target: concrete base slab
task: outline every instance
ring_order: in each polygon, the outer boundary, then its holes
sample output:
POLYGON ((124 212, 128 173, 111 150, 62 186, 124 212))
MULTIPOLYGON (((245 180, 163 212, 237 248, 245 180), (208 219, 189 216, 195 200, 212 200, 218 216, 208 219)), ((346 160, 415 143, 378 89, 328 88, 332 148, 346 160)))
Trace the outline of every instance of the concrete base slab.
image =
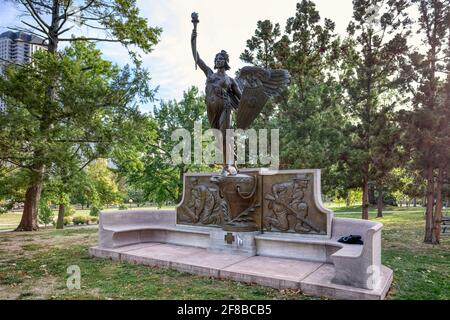
POLYGON ((202 248, 158 243, 142 243, 140 244, 111 249, 95 247, 90 248, 89 252, 92 257, 106 258, 152 266, 170 267, 180 271, 188 273, 263 285, 279 289, 299 289, 305 294, 335 299, 384 299, 391 284, 393 275, 392 270, 382 266, 382 282, 378 289, 370 290, 335 284, 331 282, 334 276, 334 265, 325 263, 260 256, 249 257, 245 255, 237 255, 222 253, 214 253, 202 248))
POLYGON ((301 280, 319 268, 323 264, 314 262, 259 256, 255 256, 226 268, 220 272, 221 278, 231 279, 238 281, 250 283, 254 283, 279 289, 291 288, 292 289, 299 289, 299 284, 301 280))
POLYGON ((155 245, 150 245, 150 246, 128 251, 121 254, 121 260, 136 263, 140 263, 152 266, 161 266, 170 267, 172 262, 177 259, 181 257, 195 255, 206 250, 200 248, 166 244, 159 244, 155 245))
POLYGON ((249 257, 245 255, 228 254, 218 253, 212 253, 206 250, 204 251, 193 255, 181 257, 174 260, 171 265, 174 268, 180 271, 201 275, 216 277, 220 277, 221 270, 245 260, 249 257))
POLYGON ((114 260, 120 260, 120 255, 125 252, 143 248, 146 248, 151 246, 158 245, 158 243, 138 243, 140 244, 136 244, 115 248, 103 248, 97 247, 99 246, 89 248, 89 252, 90 256, 104 258, 106 258, 114 260))

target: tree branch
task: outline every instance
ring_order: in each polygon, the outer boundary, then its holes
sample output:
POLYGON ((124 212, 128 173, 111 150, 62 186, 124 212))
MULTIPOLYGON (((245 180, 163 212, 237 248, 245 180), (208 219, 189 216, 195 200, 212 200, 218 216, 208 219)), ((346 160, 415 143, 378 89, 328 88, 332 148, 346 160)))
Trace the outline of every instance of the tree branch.
POLYGON ((33 2, 30 0, 20 0, 21 2, 24 6, 29 12, 36 21, 41 27, 43 29, 49 29, 50 27, 39 15, 35 10, 33 2))
POLYGON ((116 39, 111 39, 86 37, 79 37, 75 38, 60 38, 59 41, 91 41, 108 42, 120 42, 120 40, 116 39))

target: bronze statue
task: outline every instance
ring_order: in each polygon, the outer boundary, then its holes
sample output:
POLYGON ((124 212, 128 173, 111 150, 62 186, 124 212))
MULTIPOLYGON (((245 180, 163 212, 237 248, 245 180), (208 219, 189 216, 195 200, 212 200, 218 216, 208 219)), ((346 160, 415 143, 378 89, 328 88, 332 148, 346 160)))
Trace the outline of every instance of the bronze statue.
POLYGON ((195 62, 205 74, 207 79, 205 92, 208 118, 211 127, 220 130, 222 134, 223 160, 223 168, 222 175, 236 175, 237 173, 234 156, 234 151, 231 146, 226 144, 226 130, 231 128, 231 110, 237 110, 237 129, 247 129, 261 111, 268 99, 282 92, 288 84, 290 78, 289 73, 285 70, 277 70, 267 69, 251 66, 247 66, 242 68, 237 78, 233 79, 226 74, 226 71, 230 69, 228 54, 224 49, 215 56, 214 65, 215 72, 200 58, 196 44, 197 34, 198 14, 194 12, 191 16, 194 27, 191 38, 192 51, 195 62))

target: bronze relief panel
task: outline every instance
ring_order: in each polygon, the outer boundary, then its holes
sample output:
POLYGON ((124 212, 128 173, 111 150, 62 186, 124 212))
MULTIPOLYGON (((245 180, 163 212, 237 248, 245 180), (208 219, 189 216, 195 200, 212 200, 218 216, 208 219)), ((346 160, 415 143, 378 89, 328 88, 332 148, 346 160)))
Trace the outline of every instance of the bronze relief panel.
POLYGON ((327 226, 327 217, 326 213, 319 211, 315 203, 314 196, 314 177, 312 173, 304 174, 286 174, 270 175, 264 176, 263 183, 263 210, 264 214, 263 219, 264 231, 284 232, 306 234, 326 234, 327 226))
POLYGON ((185 180, 184 197, 182 202, 177 208, 177 223, 181 224, 204 225, 220 226, 229 221, 228 207, 224 199, 221 197, 218 186, 210 182, 211 176, 186 176, 185 180))
POLYGON ((177 223, 204 226, 216 226, 232 231, 253 231, 261 229, 261 196, 260 191, 262 187, 262 177, 256 172, 251 171, 244 174, 239 174, 232 176, 223 176, 215 174, 193 176, 195 175, 185 177, 184 197, 182 202, 177 208, 177 223))

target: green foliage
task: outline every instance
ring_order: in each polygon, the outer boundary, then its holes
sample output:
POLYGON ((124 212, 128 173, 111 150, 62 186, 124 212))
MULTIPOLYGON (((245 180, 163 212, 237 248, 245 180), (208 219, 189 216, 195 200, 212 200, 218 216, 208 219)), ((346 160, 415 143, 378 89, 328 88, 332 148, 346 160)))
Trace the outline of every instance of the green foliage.
POLYGON ((89 224, 90 218, 88 215, 84 215, 79 214, 72 216, 72 221, 75 225, 88 224, 89 224))
POLYGON ((65 208, 64 217, 74 216, 72 215, 76 214, 76 211, 71 205, 67 205, 65 208))
POLYGON ((112 170, 108 166, 108 162, 105 158, 92 162, 86 169, 87 178, 83 182, 89 185, 90 189, 90 195, 89 199, 93 206, 100 208, 107 204, 113 204, 118 203, 122 200, 123 196, 119 189, 116 179, 116 177, 112 170))
POLYGON ((118 210, 127 210, 128 208, 125 204, 121 204, 118 206, 118 210))
POLYGON ((99 222, 99 218, 95 216, 90 216, 89 218, 89 222, 95 224, 97 224, 99 222))
POLYGON ((287 20, 285 33, 281 34, 278 24, 267 21, 259 21, 254 35, 247 43, 247 48, 241 56, 242 60, 258 66, 287 69, 291 75, 291 84, 285 95, 268 103, 256 123, 255 127, 280 128, 280 145, 281 167, 285 169, 296 168, 323 168, 324 185, 331 189, 337 188, 345 180, 336 176, 342 172, 336 165, 344 149, 347 136, 343 133, 349 121, 345 115, 342 86, 338 80, 347 70, 342 57, 352 50, 351 44, 337 38, 334 33, 334 23, 328 19, 321 19, 313 1, 303 0, 297 4, 295 15, 287 20))
POLYGON ((72 222, 73 217, 71 216, 67 216, 69 217, 64 217, 63 222, 64 225, 67 226, 65 225, 70 225, 72 222))
POLYGON ((269 20, 257 21, 257 28, 253 37, 247 41, 247 49, 241 54, 240 59, 245 62, 265 68, 270 68, 274 69, 277 67, 276 56, 277 52, 278 38, 281 34, 280 30, 280 26, 278 23, 274 24, 269 20))
POLYGON ((103 209, 94 206, 90 208, 90 216, 94 216, 95 217, 99 216, 100 212, 103 209))
POLYGON ((51 209, 46 201, 41 201, 40 203, 39 210, 38 219, 39 217, 39 222, 44 224, 46 226, 52 223, 54 219, 54 213, 52 209, 51 209))
POLYGON ((135 190, 138 189, 143 191, 142 198, 161 205, 167 202, 175 202, 179 200, 182 189, 182 180, 183 174, 191 170, 198 172, 206 169, 207 166, 183 164, 174 165, 172 161, 171 153, 174 146, 180 142, 172 140, 171 136, 175 129, 183 128, 189 131, 192 135, 191 139, 193 142, 194 122, 200 120, 204 131, 209 127, 206 115, 206 109, 204 97, 199 94, 197 88, 193 87, 184 93, 183 101, 163 101, 160 106, 154 110, 154 116, 152 119, 152 123, 155 128, 158 128, 157 135, 153 136, 156 131, 142 132, 143 136, 151 135, 151 139, 155 141, 149 141, 146 146, 146 151, 140 158, 142 166, 131 167, 119 160, 117 161, 118 171, 126 177, 128 186, 135 190))
POLYGON ((410 156, 412 170, 419 171, 426 180, 426 199, 427 204, 424 242, 432 244, 440 244, 440 223, 442 212, 445 184, 448 184, 448 172, 450 168, 450 152, 448 147, 450 139, 450 31, 449 25, 450 17, 450 2, 446 0, 427 1, 421 0, 415 0, 419 13, 419 33, 423 45, 409 54, 409 58, 403 65, 404 87, 412 98, 412 110, 401 111, 401 118, 404 131, 403 142, 405 148, 410 156))
POLYGON ((401 162, 400 130, 396 117, 396 110, 402 103, 402 97, 399 92, 401 81, 401 72, 400 65, 404 62, 408 52, 407 39, 410 33, 411 20, 407 12, 410 4, 408 1, 354 0, 353 5, 354 16, 348 27, 348 32, 351 37, 349 41, 354 49, 346 56, 345 63, 348 68, 342 83, 346 93, 347 111, 351 121, 345 132, 348 137, 346 149, 342 156, 343 166, 348 167, 345 171, 353 176, 353 180, 363 189, 363 218, 367 218, 367 209, 369 204, 368 187, 370 183, 375 183, 381 188, 385 176, 401 162))
POLYGON ((12 209, 15 204, 23 202, 25 195, 26 187, 29 181, 29 174, 26 170, 22 170, 9 166, 2 166, 2 162, 0 159, 0 214, 8 211, 12 209))
POLYGON ((403 140, 404 145, 413 160, 411 164, 413 170, 419 170, 424 174, 427 168, 435 170, 440 167, 445 171, 450 163, 450 153, 447 147, 450 136, 449 124, 450 120, 450 72, 450 32, 448 18, 450 16, 449 1, 442 0, 434 1, 420 1, 415 1, 419 12, 419 25, 420 29, 418 33, 422 42, 421 48, 414 48, 403 65, 403 77, 405 90, 411 98, 412 110, 403 110, 401 116, 402 123, 404 131, 403 140))
POLYGON ((342 196, 338 195, 334 198, 334 202, 341 204, 352 205, 361 203, 362 193, 360 189, 348 189, 345 197, 340 197, 342 196))
POLYGON ((138 152, 132 144, 138 139, 143 128, 147 129, 148 117, 139 111, 137 102, 152 99, 152 93, 148 88, 149 77, 145 70, 127 67, 121 68, 103 59, 100 51, 96 49, 95 45, 80 41, 73 44, 57 55, 44 51, 37 52, 33 57, 33 64, 18 66, 12 65, 7 68, 5 76, 0 78, 0 94, 6 105, 0 116, 0 151, 2 158, 22 170, 28 184, 39 185, 48 178, 54 186, 46 185, 56 203, 61 203, 56 198, 66 199, 74 185, 73 180, 87 164, 96 159, 121 153, 123 161, 128 154, 132 157, 138 152), (51 97, 48 94, 48 88, 53 88, 51 97))

